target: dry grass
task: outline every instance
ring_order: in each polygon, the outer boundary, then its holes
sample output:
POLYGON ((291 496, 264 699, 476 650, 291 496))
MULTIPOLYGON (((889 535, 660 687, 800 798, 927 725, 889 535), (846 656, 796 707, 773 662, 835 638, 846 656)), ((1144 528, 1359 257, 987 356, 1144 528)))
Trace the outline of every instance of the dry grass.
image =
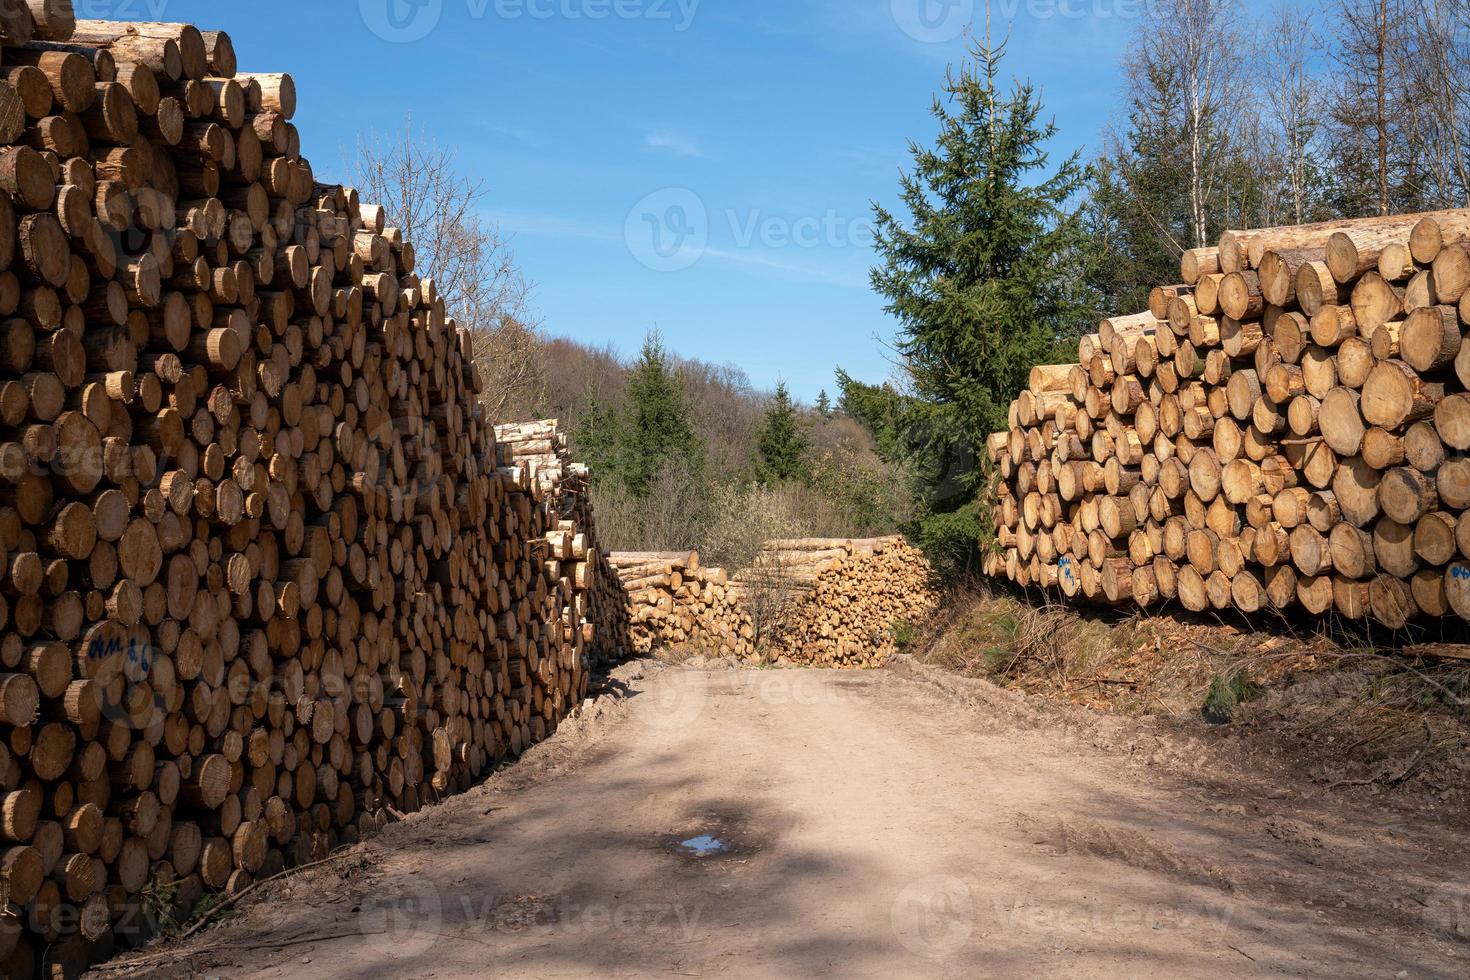
MULTIPOLYGON (((1429 780, 1457 784, 1466 776, 1466 753, 1470 740, 1470 667, 1455 661, 1415 661, 1394 653, 1368 648, 1314 651, 1309 669, 1301 669, 1260 690, 1256 698, 1238 708, 1233 719, 1244 732, 1264 732, 1312 751, 1323 762, 1325 778, 1339 780, 1395 783, 1421 769, 1429 780)), ((1241 669, 1256 670, 1271 666, 1270 658, 1249 657, 1242 660, 1241 669)))
POLYGON ((916 657, 928 663, 987 679, 1038 697, 1120 715, 1157 715, 1185 724, 1231 723, 1230 732, 1248 735, 1296 758, 1318 782, 1328 785, 1395 786, 1414 779, 1428 789, 1470 787, 1470 665, 1453 661, 1418 661, 1363 643, 1363 637, 1326 627, 1313 633, 1258 629, 1247 623, 1142 615, 1128 618, 1052 605, 1035 606, 979 584, 953 593, 916 648, 916 657))
POLYGON ((1065 684, 1106 662, 1115 653, 1114 642, 1105 627, 1085 621, 1061 606, 1031 607, 1012 599, 969 593, 947 606, 940 622, 934 624, 921 655, 928 662, 967 674, 1019 682, 1028 677, 1044 677, 1053 682, 1065 684))
POLYGON ((1171 701, 1188 701, 1208 687, 1206 655, 1187 644, 1182 652, 1188 656, 1164 655, 1167 645, 1151 620, 1111 620, 1083 615, 1063 605, 1034 606, 1007 594, 993 593, 983 585, 972 585, 953 592, 943 605, 944 612, 928 629, 917 653, 923 661, 974 676, 982 676, 1007 686, 1096 709, 1126 713, 1146 712, 1158 706, 1160 692, 1169 691, 1171 701), (1141 678, 1149 678, 1147 696, 1140 696, 1141 678))

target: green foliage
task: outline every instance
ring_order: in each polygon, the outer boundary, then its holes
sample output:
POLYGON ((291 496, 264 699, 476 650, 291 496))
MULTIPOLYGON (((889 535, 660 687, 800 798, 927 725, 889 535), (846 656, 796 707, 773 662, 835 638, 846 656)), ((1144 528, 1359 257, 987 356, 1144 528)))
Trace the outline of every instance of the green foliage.
POLYGON ((1019 617, 1013 608, 1002 605, 977 619, 975 626, 978 632, 980 660, 979 665, 984 673, 997 677, 1011 672, 1018 662, 1017 645, 1022 635, 1022 625, 1019 617))
POLYGON ((807 456, 810 444, 802 429, 800 417, 784 382, 780 382, 769 405, 759 434, 758 447, 757 475, 762 482, 773 483, 798 479, 807 473, 807 456))
MULTIPOLYGON (((738 570, 750 562, 766 540, 785 537, 873 537, 898 531, 912 511, 907 483, 875 448, 865 430, 849 417, 803 412, 784 385, 762 402, 758 413, 725 412, 719 421, 701 416, 708 402, 730 404, 749 389, 744 382, 737 392, 726 380, 734 375, 673 358, 652 335, 637 360, 618 380, 619 399, 610 405, 593 396, 590 383, 571 414, 575 454, 590 466, 601 545, 612 550, 678 550, 698 547, 708 563, 738 570), (739 451, 738 467, 720 456, 732 447, 739 451)), ((568 393, 560 395, 565 405, 578 400, 568 393)))
POLYGON ((146 919, 154 924, 160 934, 170 937, 176 937, 182 929, 175 916, 175 905, 177 900, 178 882, 154 876, 146 883, 141 893, 143 912, 146 919))
POLYGON ((976 467, 976 459, 970 443, 956 432, 954 405, 933 402, 899 391, 892 385, 874 386, 857 381, 838 368, 837 375, 842 391, 840 403, 842 411, 865 427, 873 437, 879 454, 894 465, 901 466, 919 490, 919 496, 927 508, 947 511, 962 507, 973 499, 972 475, 976 467))
POLYGON ((1242 670, 1232 669, 1214 677, 1206 696, 1202 711, 1206 720, 1213 724, 1227 724, 1232 720, 1236 707, 1260 695, 1259 688, 1248 679, 1242 670))
MULTIPOLYGON (((227 896, 221 892, 204 894, 196 903, 191 913, 189 922, 195 922, 209 914, 227 900, 227 896)), ((232 907, 214 918, 216 922, 226 921, 240 914, 232 907)))
POLYGON ((905 492, 918 502, 904 529, 944 574, 956 574, 971 566, 978 547, 990 538, 988 511, 979 505, 987 486, 971 444, 958 433, 953 405, 930 402, 898 391, 891 385, 877 386, 860 383, 839 369, 838 379, 842 389, 840 409, 865 427, 873 435, 879 454, 892 465, 896 478, 906 482, 905 492))
POLYGON ((919 630, 911 621, 904 619, 894 620, 891 631, 896 649, 901 652, 905 652, 915 644, 919 637, 919 630))
MULTIPOLYGON (((1122 156, 1102 159, 1094 163, 1092 188, 1084 218, 1092 240, 1093 260, 1088 263, 1086 274, 1098 311, 1138 311, 1148 308, 1149 291, 1155 286, 1177 278, 1188 222, 1186 184, 1173 183, 1181 178, 1175 156, 1144 157, 1144 145, 1130 141, 1122 156)), ((1139 135, 1130 130, 1130 140, 1139 135)))
POLYGON ((987 529, 986 523, 982 521, 979 505, 974 505, 948 512, 921 511, 916 520, 917 543, 936 567, 942 571, 952 574, 971 567, 978 544, 986 539, 987 529))
POLYGON ((625 439, 621 414, 605 405, 589 392, 586 403, 575 422, 572 433, 579 455, 589 466, 596 479, 605 480, 621 474, 621 460, 625 439))
POLYGON ((627 421, 628 445, 622 468, 629 487, 638 495, 646 494, 653 478, 668 459, 679 460, 694 470, 699 470, 702 451, 690 424, 682 386, 659 336, 651 333, 645 340, 640 358, 629 377, 627 389, 632 411, 627 421))
POLYGON ((899 392, 891 385, 876 386, 857 381, 839 367, 836 374, 840 389, 839 410, 862 425, 874 438, 879 454, 890 460, 904 459, 911 451, 906 438, 906 416, 913 400, 899 392))
POLYGON ((932 110, 941 130, 935 148, 911 145, 915 169, 901 179, 901 197, 911 216, 907 224, 875 204, 876 246, 885 262, 872 272, 872 283, 902 327, 897 344, 920 399, 953 408, 946 419, 972 447, 981 445, 986 435, 1005 426, 1007 406, 1033 366, 1046 360, 1082 321, 1087 306, 1073 263, 1085 243, 1082 222, 1070 202, 1085 186, 1086 174, 1075 154, 1052 171, 1045 144, 1057 134, 1056 124, 1040 122, 1041 103, 1030 83, 1015 82, 1008 95, 997 88, 1005 44, 973 46, 974 61, 947 72, 943 99, 935 98, 932 110))
POLYGON ((864 385, 839 372, 842 410, 870 429, 882 455, 907 471, 921 503, 912 530, 935 564, 952 573, 973 566, 989 520, 980 506, 985 484, 980 451, 988 434, 1006 428, 1007 407, 1035 365, 1065 357, 1089 309, 1089 294, 1079 270, 1087 261, 1089 240, 1074 201, 1088 177, 1075 154, 1053 169, 1044 146, 1057 134, 1055 124, 1040 122, 1042 107, 1033 86, 1017 81, 1007 94, 997 84, 1005 48, 987 43, 972 47, 973 61, 947 72, 943 96, 932 103, 940 132, 934 148, 911 145, 915 169, 901 178, 901 198, 910 215, 907 223, 875 204, 876 244, 884 263, 872 272, 872 283, 902 327, 897 343, 912 390, 864 385))
MULTIPOLYGON (((154 876, 144 886, 140 894, 143 914, 146 920, 152 923, 158 934, 170 938, 177 938, 190 926, 198 921, 228 899, 223 892, 213 892, 204 894, 187 913, 184 918, 179 919, 179 881, 154 876)), ((226 921, 239 913, 231 907, 216 917, 216 921, 226 921)))
POLYGON ((656 332, 646 337, 638 362, 631 368, 626 383, 627 408, 621 412, 607 408, 591 398, 574 431, 575 441, 598 481, 623 485, 634 499, 646 499, 659 475, 674 467, 697 472, 702 466, 703 449, 691 425, 680 377, 656 332))
POLYGON ((808 525, 825 529, 811 535, 821 537, 874 537, 892 533, 902 528, 910 518, 911 504, 905 481, 891 467, 860 458, 856 453, 835 451, 826 453, 814 462, 804 486, 813 503, 802 509, 808 516, 808 525))
POLYGON ((832 404, 827 391, 824 388, 819 394, 816 405, 817 412, 824 418, 830 418, 832 414, 832 404))

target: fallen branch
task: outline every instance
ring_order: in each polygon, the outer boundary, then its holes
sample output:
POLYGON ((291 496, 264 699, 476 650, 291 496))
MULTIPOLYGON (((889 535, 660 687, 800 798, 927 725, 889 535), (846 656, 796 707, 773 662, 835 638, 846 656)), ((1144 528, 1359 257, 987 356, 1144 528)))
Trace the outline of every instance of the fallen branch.
MULTIPOLYGON (((323 859, 287 869, 273 876, 256 882, 213 907, 173 941, 181 942, 193 936, 218 914, 261 887, 329 863, 347 855, 354 845, 350 845, 323 859)), ((92 970, 99 972, 131 969, 176 956, 178 952, 172 950, 138 957, 128 960, 94 965, 92 970)), ((236 948, 226 945, 215 945, 199 952, 227 948, 236 948)))
MULTIPOLYGON (((1406 781, 1419 766, 1427 754, 1433 743, 1433 730, 1426 719, 1421 719, 1426 731, 1426 739, 1424 744, 1405 769, 1387 781, 1386 786, 1395 787, 1406 781)), ((1325 787, 1321 792, 1326 793, 1343 786, 1365 786, 1377 784, 1383 781, 1386 773, 1380 773, 1376 776, 1366 778, 1337 780, 1325 787)))
POLYGON ((253 883, 239 892, 229 897, 209 910, 184 932, 178 937, 181 941, 187 939, 201 929, 216 915, 263 886, 326 864, 346 855, 353 845, 341 849, 326 858, 285 870, 273 876, 253 883))

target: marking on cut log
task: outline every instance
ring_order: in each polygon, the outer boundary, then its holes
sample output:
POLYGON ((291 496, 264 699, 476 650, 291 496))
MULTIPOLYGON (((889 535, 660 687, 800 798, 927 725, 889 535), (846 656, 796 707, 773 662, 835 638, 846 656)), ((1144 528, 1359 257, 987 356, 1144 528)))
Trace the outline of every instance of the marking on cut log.
POLYGON ((114 638, 105 640, 101 637, 95 637, 90 641, 88 649, 88 658, 92 660, 102 660, 122 651, 121 640, 114 638))

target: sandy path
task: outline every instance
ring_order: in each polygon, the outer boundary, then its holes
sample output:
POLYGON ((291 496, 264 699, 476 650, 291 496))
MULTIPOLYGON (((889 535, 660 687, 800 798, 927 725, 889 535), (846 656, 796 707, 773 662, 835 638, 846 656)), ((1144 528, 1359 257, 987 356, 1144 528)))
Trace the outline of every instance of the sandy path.
POLYGON ((1464 840, 1250 779, 1231 786, 1183 774, 1199 762, 1166 738, 1040 715, 987 687, 909 669, 870 673, 650 670, 633 667, 625 698, 595 710, 486 786, 396 826, 369 844, 369 865, 347 879, 330 873, 306 877, 183 951, 215 950, 164 964, 166 973, 232 977, 911 976, 1463 976, 1470 971, 1470 894, 1464 840), (704 834, 729 843, 729 853, 699 858, 670 846, 704 834))

